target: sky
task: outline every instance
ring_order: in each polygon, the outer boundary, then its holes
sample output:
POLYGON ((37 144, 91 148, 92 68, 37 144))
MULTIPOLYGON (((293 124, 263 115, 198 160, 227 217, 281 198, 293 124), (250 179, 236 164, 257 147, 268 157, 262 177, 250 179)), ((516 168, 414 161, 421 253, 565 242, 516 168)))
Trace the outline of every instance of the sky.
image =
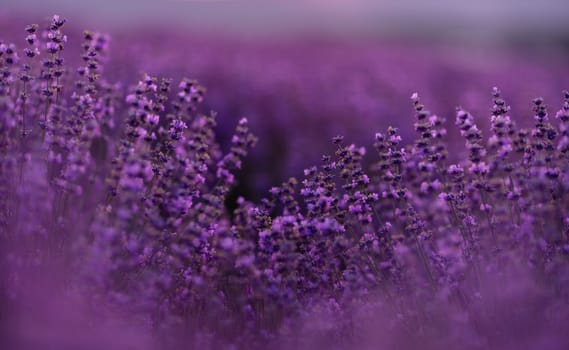
POLYGON ((81 19, 89 24, 102 24, 119 27, 126 27, 147 24, 167 26, 182 26, 224 32, 257 34, 294 33, 315 33, 337 35, 380 35, 391 36, 404 35, 411 36, 434 35, 452 38, 473 38, 494 39, 510 36, 547 39, 569 37, 569 2, 565 0, 479 0, 475 1, 451 0, 286 0, 111 0, 0 0, 0 11, 5 14, 28 13, 47 15, 54 13, 81 19))

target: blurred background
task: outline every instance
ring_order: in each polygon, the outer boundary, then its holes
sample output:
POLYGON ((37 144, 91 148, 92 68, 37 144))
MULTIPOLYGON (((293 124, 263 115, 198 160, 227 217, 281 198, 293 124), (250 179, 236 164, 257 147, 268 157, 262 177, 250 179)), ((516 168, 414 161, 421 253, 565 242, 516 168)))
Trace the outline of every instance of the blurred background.
POLYGON ((155 25, 239 34, 265 35, 316 34, 330 36, 406 37, 439 40, 482 40, 489 41, 504 40, 566 42, 569 31, 569 6, 565 0, 480 0, 476 1, 456 0, 291 0, 95 0, 91 1, 63 0, 2 0, 3 12, 44 14, 56 11, 62 15, 73 17, 91 25, 106 25, 118 28, 143 25, 155 25))
POLYGON ((47 23, 47 16, 58 14, 69 19, 66 29, 70 39, 66 49, 69 62, 73 62, 73 48, 80 48, 80 30, 87 29, 110 33, 112 38, 105 78, 111 82, 120 82, 126 90, 145 72, 155 76, 172 77, 175 82, 186 76, 197 79, 208 88, 204 110, 219 111, 219 141, 226 147, 236 121, 247 116, 260 141, 244 171, 236 194, 247 194, 254 198, 290 176, 301 176, 303 168, 318 162, 321 155, 334 152, 329 139, 338 134, 345 135, 346 142, 370 147, 375 133, 392 125, 399 128, 407 143, 414 139, 411 93, 418 92, 428 109, 446 118, 450 142, 457 142, 454 151, 457 158, 465 152, 462 139, 454 126, 454 110, 459 104, 473 113, 487 135, 492 86, 500 87, 506 100, 512 107, 512 117, 523 126, 532 125, 531 99, 542 95, 554 113, 561 105, 561 90, 569 88, 569 5, 566 0, 480 0, 476 1, 450 0, 264 0, 0 0, 0 39, 23 44, 23 26, 28 23, 47 23))

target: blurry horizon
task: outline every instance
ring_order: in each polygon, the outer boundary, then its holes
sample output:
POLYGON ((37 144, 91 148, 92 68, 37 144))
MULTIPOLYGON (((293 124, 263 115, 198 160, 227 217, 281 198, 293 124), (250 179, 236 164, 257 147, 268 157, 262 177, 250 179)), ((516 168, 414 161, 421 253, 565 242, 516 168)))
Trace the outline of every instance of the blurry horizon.
POLYGON ((493 1, 489 0, 467 1, 436 0, 425 2, 414 0, 327 0, 290 1, 226 0, 99 0, 95 1, 51 0, 1 0, 0 15, 10 15, 22 13, 48 16, 56 12, 62 16, 73 17, 75 24, 102 26, 122 31, 146 26, 168 28, 181 28, 221 34, 271 37, 293 35, 357 38, 361 37, 400 38, 459 41, 464 40, 487 43, 509 41, 539 43, 567 43, 569 39, 569 7, 564 0, 545 0, 540 2, 507 0, 493 1))

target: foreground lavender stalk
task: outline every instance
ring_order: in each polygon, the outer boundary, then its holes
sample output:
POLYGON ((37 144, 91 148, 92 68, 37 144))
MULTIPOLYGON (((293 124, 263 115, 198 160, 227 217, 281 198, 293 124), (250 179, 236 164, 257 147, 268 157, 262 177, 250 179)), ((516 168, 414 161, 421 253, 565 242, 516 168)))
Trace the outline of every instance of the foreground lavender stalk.
POLYGON ((26 348, 26 335, 18 330, 8 335, 12 320, 24 317, 27 302, 40 300, 39 305, 60 305, 54 300, 80 300, 90 324, 104 324, 118 315, 161 348, 367 348, 439 348, 445 346, 473 349, 564 348, 568 346, 569 295, 566 291, 569 247, 569 93, 565 92, 563 104, 553 122, 542 99, 534 99, 535 125, 530 129, 518 129, 498 88, 493 89, 489 136, 486 141, 472 114, 458 107, 455 121, 466 147, 448 144, 444 119, 428 112, 414 93, 416 142, 405 144, 395 127, 375 134, 375 156, 339 137, 334 138, 335 155, 322 157, 322 164, 305 169, 303 179, 290 178, 255 203, 240 196, 234 203, 231 194, 248 153, 257 141, 246 118, 240 119, 226 151, 216 137, 217 114, 200 112, 206 89, 188 78, 177 82, 145 75, 128 89, 109 82, 103 70, 109 37, 92 31, 83 33, 82 64, 72 75, 61 57, 66 37, 61 31, 65 21, 54 15, 41 40, 37 35, 38 25, 28 26, 22 65, 15 44, 0 44, 0 276, 1 336, 15 347, 26 348), (455 160, 464 149, 466 159, 455 160), (366 158, 377 163, 368 168, 366 158))

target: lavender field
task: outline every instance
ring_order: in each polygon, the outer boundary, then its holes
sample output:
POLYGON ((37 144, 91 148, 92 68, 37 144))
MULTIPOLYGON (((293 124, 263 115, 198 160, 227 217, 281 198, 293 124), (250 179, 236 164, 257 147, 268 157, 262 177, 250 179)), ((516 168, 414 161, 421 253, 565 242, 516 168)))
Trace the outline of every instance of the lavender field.
POLYGON ((71 17, 11 16, 0 14, 0 342, 2 349, 442 349, 569 349, 569 91, 569 51, 565 46, 507 44, 475 45, 403 40, 306 37, 271 40, 241 36, 202 35, 151 27, 132 30, 86 31, 71 17))

